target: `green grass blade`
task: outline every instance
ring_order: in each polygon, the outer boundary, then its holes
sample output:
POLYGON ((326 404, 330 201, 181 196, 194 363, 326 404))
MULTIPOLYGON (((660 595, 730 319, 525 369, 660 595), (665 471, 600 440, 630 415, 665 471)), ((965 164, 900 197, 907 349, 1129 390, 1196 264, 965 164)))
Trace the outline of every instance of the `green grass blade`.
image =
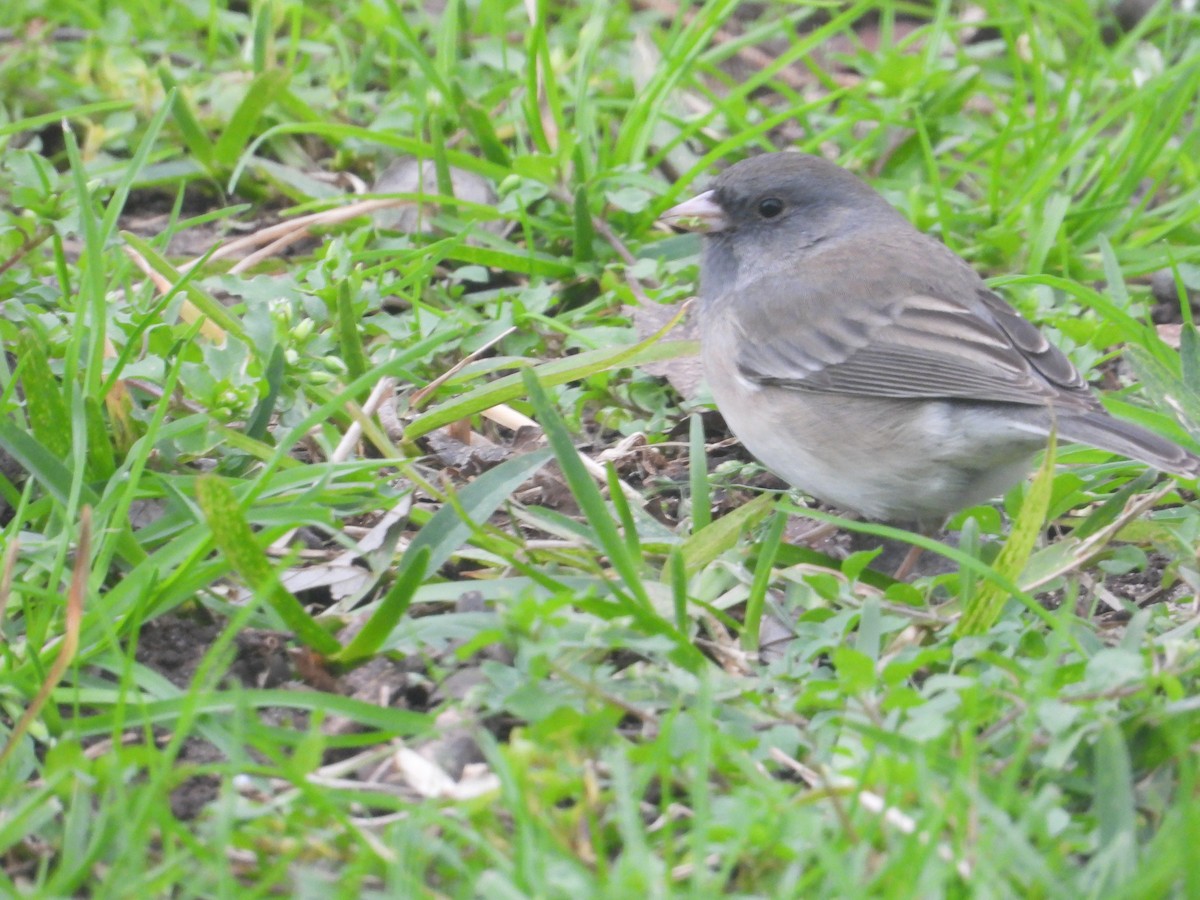
POLYGON ((352 379, 360 377, 368 368, 367 356, 362 342, 361 317, 355 309, 349 281, 343 281, 337 288, 337 313, 339 340, 342 361, 346 364, 349 375, 352 379))
POLYGON ((429 553, 425 571, 434 574, 468 538, 474 529, 479 528, 519 486, 527 480, 553 456, 550 450, 542 449, 517 456, 503 462, 479 476, 456 494, 455 502, 443 505, 423 527, 406 550, 402 568, 407 570, 411 565, 411 560, 423 552, 429 553))
POLYGON ((270 606, 300 641, 323 655, 332 656, 342 648, 339 642, 312 619, 294 595, 280 585, 276 574, 249 525, 233 492, 222 479, 214 475, 205 475, 196 481, 196 498, 211 530, 214 542, 230 566, 243 578, 254 595, 270 606))
POLYGON ((693 534, 704 530, 711 523, 711 497, 709 488, 708 465, 703 420, 700 414, 694 412, 689 422, 689 479, 692 527, 693 534))
POLYGON ((747 601, 741 640, 742 646, 748 652, 753 653, 758 651, 761 625, 767 592, 773 572, 774 562, 780 546, 788 517, 787 513, 777 510, 765 536, 759 547, 752 581, 747 601))
POLYGON ((575 190, 573 212, 574 218, 573 260, 582 263, 594 261, 596 255, 594 250, 595 230, 588 202, 587 186, 581 185, 575 190))
POLYGON ((775 495, 763 494, 716 520, 687 539, 679 548, 687 573, 695 573, 709 564, 719 556, 736 546, 739 538, 755 524, 769 514, 777 499, 775 495))
POLYGON ((54 459, 62 462, 66 460, 71 450, 72 440, 70 427, 71 421, 63 394, 61 385, 52 373, 43 344, 34 331, 26 330, 21 335, 19 343, 22 379, 26 397, 26 413, 34 437, 54 459))
POLYGON ((249 343, 249 339, 241 322, 229 313, 223 305, 208 293, 191 282, 197 267, 182 274, 164 257, 147 242, 137 235, 127 232, 121 232, 122 238, 140 254, 154 270, 165 277, 178 289, 181 284, 186 293, 188 300, 204 315, 225 332, 249 343))
POLYGON ((192 106, 186 95, 178 89, 178 84, 169 66, 159 64, 157 71, 161 82, 166 90, 172 93, 174 99, 171 105, 171 112, 184 143, 192 157, 211 175, 216 163, 214 146, 208 134, 199 123, 192 106))
MULTIPOLYGON (((285 70, 271 70, 256 76, 248 86, 242 99, 219 138, 213 150, 214 158, 219 165, 228 168, 234 167, 255 130, 263 113, 291 78, 291 73, 285 70)), ((235 182, 231 182, 228 189, 232 194, 235 182)))
POLYGON ((1103 724, 1097 737, 1095 753, 1094 792, 1099 844, 1096 862, 1101 863, 1109 885, 1115 886, 1128 880, 1137 867, 1136 832, 1139 819, 1130 754, 1120 727, 1112 721, 1103 724))
MULTIPOLYGON (((1027 492, 1019 514, 1013 524, 1011 533, 993 566, 994 571, 1006 581, 1015 583, 1026 566, 1043 531, 1052 494, 1054 474, 1055 442, 1052 436, 1041 466, 1027 492)), ((1004 606, 1012 595, 994 580, 980 586, 968 607, 964 609, 955 630, 957 636, 981 634, 989 630, 998 619, 1004 606)))
MULTIPOLYGON (((65 507, 69 502, 72 490, 73 476, 62 457, 56 456, 55 452, 44 446, 36 437, 6 421, 0 419, 0 446, 32 477, 52 496, 65 507)), ((97 497, 85 484, 80 502, 95 505, 97 497)))
POLYGON ((20 119, 0 125, 0 138, 16 133, 37 131, 44 127, 73 119, 82 119, 98 115, 114 113, 129 109, 135 105, 132 100, 110 100, 94 103, 82 104, 20 119))
POLYGON ((278 402, 283 383, 285 368, 285 352, 282 345, 276 345, 272 350, 271 355, 267 362, 264 379, 267 385, 267 393, 255 407, 247 423, 245 433, 248 438, 260 442, 267 438, 267 431, 278 402))
POLYGON ((664 573, 669 579, 671 587, 674 609, 676 628, 682 633, 687 633, 689 621, 688 614, 688 579, 683 557, 678 546, 673 546, 670 551, 664 569, 664 573))
POLYGON ((532 369, 524 369, 522 375, 538 420, 544 431, 569 487, 614 569, 638 603, 642 615, 651 614, 651 603, 644 585, 641 571, 621 537, 612 516, 599 490, 583 465, 566 427, 532 369))
MULTIPOLYGON (((694 353, 694 346, 689 342, 666 342, 656 345, 656 337, 629 347, 610 348, 588 351, 533 367, 532 372, 547 386, 555 386, 582 379, 603 371, 694 353)), ((520 398, 525 393, 522 387, 523 371, 476 388, 461 396, 433 407, 426 413, 416 418, 405 431, 405 439, 413 440, 440 427, 490 408, 520 398)))
POLYGON ((621 527, 628 553, 632 559, 640 558, 643 552, 636 523, 633 516, 629 501, 624 492, 614 465, 610 462, 606 466, 606 477, 609 500, 617 514, 621 527))
POLYGON ((352 665, 373 656, 382 646, 408 608, 428 569, 430 550, 428 546, 423 546, 415 553, 406 553, 404 563, 392 585, 368 620, 346 646, 332 658, 335 662, 352 665))

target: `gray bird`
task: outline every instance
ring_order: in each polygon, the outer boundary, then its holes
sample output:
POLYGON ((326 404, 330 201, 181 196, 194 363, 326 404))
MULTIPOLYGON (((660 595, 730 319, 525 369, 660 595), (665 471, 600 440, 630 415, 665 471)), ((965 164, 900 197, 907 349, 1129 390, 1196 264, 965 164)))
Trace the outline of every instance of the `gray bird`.
POLYGON ((811 155, 783 152, 754 157, 731 166, 704 193, 665 212, 664 221, 703 232, 699 309, 702 355, 711 394, 732 431, 761 462, 790 483, 816 498, 871 518, 934 529, 957 509, 996 497, 1027 474, 1053 429, 1061 440, 1090 444, 1187 478, 1200 477, 1200 458, 1162 437, 1108 414, 1066 356, 984 284, 977 272, 940 242, 918 231, 877 192, 848 171, 811 155))

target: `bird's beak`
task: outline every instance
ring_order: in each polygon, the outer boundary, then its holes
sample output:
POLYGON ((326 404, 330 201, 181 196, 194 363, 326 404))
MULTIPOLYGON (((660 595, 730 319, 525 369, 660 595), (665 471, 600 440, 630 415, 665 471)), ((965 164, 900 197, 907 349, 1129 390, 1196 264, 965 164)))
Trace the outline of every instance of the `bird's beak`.
POLYGON ((728 228, 728 219, 724 211, 714 198, 714 192, 710 190, 696 196, 667 210, 660 215, 659 219, 684 230, 706 232, 718 232, 728 228))

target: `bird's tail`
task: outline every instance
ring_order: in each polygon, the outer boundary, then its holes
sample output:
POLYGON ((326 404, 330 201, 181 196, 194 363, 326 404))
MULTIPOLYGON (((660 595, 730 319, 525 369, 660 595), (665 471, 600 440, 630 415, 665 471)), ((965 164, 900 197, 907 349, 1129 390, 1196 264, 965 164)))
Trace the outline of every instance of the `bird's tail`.
POLYGON ((1133 458, 1163 471, 1187 478, 1200 478, 1200 458, 1172 442, 1139 426, 1098 411, 1093 413, 1060 417, 1057 423, 1059 439, 1082 443, 1133 458))

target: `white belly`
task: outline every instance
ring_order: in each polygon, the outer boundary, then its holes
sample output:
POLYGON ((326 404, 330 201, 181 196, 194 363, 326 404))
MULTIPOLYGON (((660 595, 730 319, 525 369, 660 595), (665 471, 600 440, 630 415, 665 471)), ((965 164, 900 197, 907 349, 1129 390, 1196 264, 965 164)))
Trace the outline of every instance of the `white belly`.
POLYGON ((797 488, 832 505, 876 519, 936 526, 952 511, 996 497, 1025 476, 1045 438, 996 417, 989 410, 943 401, 903 400, 814 393, 753 385, 734 372, 731 359, 717 364, 706 353, 706 369, 715 400, 731 430, 763 464, 797 488))

